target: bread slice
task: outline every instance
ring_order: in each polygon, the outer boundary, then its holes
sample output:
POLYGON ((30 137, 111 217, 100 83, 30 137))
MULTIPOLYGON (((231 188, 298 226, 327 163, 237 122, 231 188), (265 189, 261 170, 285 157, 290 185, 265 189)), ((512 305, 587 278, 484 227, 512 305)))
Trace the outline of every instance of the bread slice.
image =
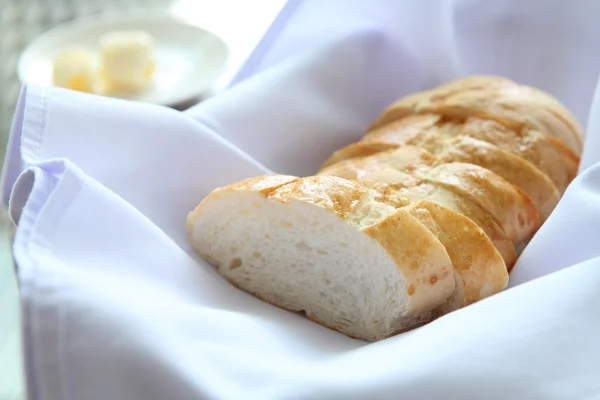
POLYGON ((433 317, 432 310, 446 302, 456 287, 450 258, 441 242, 410 213, 375 200, 371 191, 355 182, 331 176, 320 176, 304 178, 263 176, 244 181, 215 190, 206 197, 188 217, 187 226, 190 242, 197 253, 218 267, 219 272, 236 286, 284 309, 305 313, 310 319, 355 338, 372 341, 384 338, 428 321, 433 317))
POLYGON ((517 256, 514 244, 507 238, 506 234, 502 228, 490 214, 484 210, 475 202, 470 197, 464 196, 449 189, 432 183, 421 183, 421 184, 398 190, 397 195, 406 197, 412 201, 417 201, 422 199, 431 201, 466 217, 481 228, 503 259, 509 273, 516 262, 517 256))
MULTIPOLYGON (((531 197, 539 211, 542 222, 546 220, 560 200, 560 194, 556 186, 549 177, 532 164, 520 157, 489 143, 465 135, 453 136, 434 135, 431 131, 421 131, 422 134, 417 134, 412 138, 411 143, 434 154, 441 163, 458 162, 471 163, 488 169, 522 190, 531 197)), ((378 142, 371 138, 369 141, 360 141, 335 152, 324 165, 330 165, 335 160, 342 160, 346 157, 351 158, 359 158, 396 148, 402 146, 386 142, 378 142)))
POLYGON ((430 201, 468 218, 481 228, 501 256, 508 271, 510 271, 516 262, 517 256, 514 245, 506 236, 505 232, 492 216, 481 208, 470 196, 465 196, 455 192, 448 188, 429 182, 424 182, 396 169, 386 167, 360 170, 353 163, 343 162, 324 169, 318 174, 339 176, 346 179, 358 181, 364 186, 374 190, 379 195, 378 200, 385 202, 395 207, 404 207, 424 199, 430 201))
POLYGON ((374 154, 374 150, 383 151, 402 145, 417 145, 435 153, 434 147, 442 145, 445 139, 463 135, 495 145, 502 149, 522 158, 536 167, 550 178, 557 188, 560 194, 564 193, 567 187, 577 174, 579 163, 579 157, 565 145, 556 139, 539 131, 525 128, 516 130, 508 128, 497 122, 478 118, 469 118, 465 121, 445 119, 436 114, 409 115, 408 116, 369 132, 359 142, 336 151, 327 163, 339 162, 344 159, 374 154))
POLYGON ((456 284, 454 291, 449 300, 433 311, 436 317, 461 308, 503 290, 508 282, 508 272, 505 264, 500 254, 486 235, 477 225, 468 218, 447 208, 428 200, 421 200, 404 207, 407 211, 432 232, 444 246, 452 262, 456 284))
POLYGON ((583 146, 583 129, 574 116, 557 100, 547 93, 512 81, 505 78, 490 76, 471 76, 466 78, 456 80, 433 89, 416 93, 402 98, 386 108, 380 117, 371 125, 370 131, 411 114, 433 113, 452 118, 464 120, 469 117, 475 117, 494 120, 510 128, 517 129, 527 128, 539 130, 554 137, 566 145, 579 156, 583 146))
POLYGON ((473 164, 459 163, 447 163, 433 168, 425 175, 428 181, 437 183, 450 188, 466 196, 470 196, 485 210, 495 217, 504 230, 508 238, 512 240, 515 245, 528 241, 539 228, 541 223, 538 211, 533 201, 526 193, 491 171, 473 164))
POLYGON ((463 130, 465 135, 491 143, 524 159, 534 165, 554 182, 560 194, 563 194, 568 186, 577 175, 580 161, 576 153, 558 140, 538 130, 526 128, 518 130, 507 128, 497 122, 475 118, 470 118, 464 123, 463 130))
POLYGON ((460 162, 474 164, 490 170, 520 189, 530 197, 538 209, 542 223, 548 218, 560 200, 560 194, 557 188, 550 178, 533 165, 522 158, 491 144, 466 136, 458 136, 448 140, 436 154, 442 162, 460 162))
POLYGON ((437 158, 431 154, 413 146, 402 146, 397 149, 378 153, 366 157, 350 159, 330 166, 319 172, 320 175, 333 175, 355 180, 362 180, 368 174, 370 180, 406 187, 414 186, 426 181, 447 188, 476 203, 497 221, 513 244, 517 245, 529 239, 541 224, 538 210, 530 197, 524 192, 493 172, 479 166, 465 163, 448 163, 435 166, 437 158))
POLYGON ((415 145, 418 147, 422 144, 431 141, 436 142, 441 138, 452 136, 444 129, 439 129, 438 125, 444 119, 436 114, 425 114, 423 115, 410 115, 391 122, 385 125, 369 130, 359 142, 353 143, 335 151, 322 165, 320 170, 339 162, 347 159, 364 157, 384 151, 395 149, 403 145, 415 145))

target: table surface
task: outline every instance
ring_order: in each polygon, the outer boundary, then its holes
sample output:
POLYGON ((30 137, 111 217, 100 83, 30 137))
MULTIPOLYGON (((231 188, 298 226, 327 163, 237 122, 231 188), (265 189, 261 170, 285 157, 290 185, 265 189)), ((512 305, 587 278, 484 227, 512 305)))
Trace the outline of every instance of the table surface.
MULTIPOLYGON (((228 44, 231 50, 229 65, 213 89, 213 94, 227 86, 264 34, 287 0, 263 0, 257 1, 235 0, 116 0, 0 0, 0 86, 3 90, 0 94, 0 165, 2 165, 11 122, 21 85, 17 76, 17 65, 19 56, 28 43, 45 31, 57 25, 84 16, 145 11, 158 12, 168 12, 185 20, 209 30, 223 38, 228 44)), ((11 227, 5 211, 1 209, 0 214, 0 400, 15 400, 24 398, 20 343, 18 288, 10 248, 11 227)))

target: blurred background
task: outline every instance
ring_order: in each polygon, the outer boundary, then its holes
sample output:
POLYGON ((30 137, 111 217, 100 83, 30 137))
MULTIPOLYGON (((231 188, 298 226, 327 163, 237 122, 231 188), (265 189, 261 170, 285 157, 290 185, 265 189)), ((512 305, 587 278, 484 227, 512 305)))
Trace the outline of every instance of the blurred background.
MULTIPOLYGON (((4 161, 5 151, 14 111, 22 84, 17 71, 20 57, 29 44, 53 27, 83 18, 136 15, 143 13, 162 14, 172 16, 185 23, 208 30, 224 41, 229 49, 229 56, 226 68, 202 95, 191 99, 185 104, 178 104, 177 108, 181 109, 196 104, 200 99, 215 95, 232 84, 256 47, 286 4, 287 0, 257 0, 253 1, 239 0, 0 0, 0 101, 0 161, 4 161)), ((19 326, 18 292, 10 247, 14 229, 7 216, 5 209, 0 212, 0 400, 24 399, 19 326)))

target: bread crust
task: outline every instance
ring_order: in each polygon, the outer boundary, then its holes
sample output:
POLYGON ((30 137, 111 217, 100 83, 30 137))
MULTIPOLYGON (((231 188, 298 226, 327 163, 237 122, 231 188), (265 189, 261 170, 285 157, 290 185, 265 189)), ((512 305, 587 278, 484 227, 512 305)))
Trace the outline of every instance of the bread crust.
POLYGON ((412 114, 432 113, 463 120, 472 117, 494 120, 509 128, 518 130, 524 128, 535 129, 551 135, 566 145, 579 156, 583 147, 583 129, 574 116, 551 95, 543 91, 519 84, 506 78, 491 76, 471 76, 466 78, 456 80, 433 89, 415 93, 400 99, 385 109, 379 118, 369 127, 370 131, 412 114))
POLYGON ((577 174, 580 158, 565 145, 556 139, 540 131, 526 128, 518 129, 508 128, 497 122, 478 118, 469 118, 465 121, 446 119, 436 114, 425 114, 408 116, 369 132, 358 142, 335 152, 335 163, 344 159, 369 155, 363 149, 385 148, 390 149, 395 146, 408 145, 422 146, 430 151, 437 146, 442 146, 446 140, 459 136, 469 137, 489 143, 522 158, 536 167, 550 178, 557 188, 561 195, 577 174))
POLYGON ((378 153, 365 157, 346 160, 326 168, 318 173, 325 175, 334 175, 353 180, 373 180, 403 187, 415 186, 427 182, 447 188, 477 204, 494 218, 505 232, 507 237, 516 245, 525 240, 535 233, 541 224, 538 210, 530 197, 522 191, 491 171, 475 165, 463 163, 449 163, 436 165, 436 157, 422 150, 407 145, 397 149, 378 153))
POLYGON ((474 164, 484 168, 496 174, 523 191, 531 198, 538 211, 542 222, 548 218, 560 200, 560 193, 551 179, 533 165, 522 158, 491 144, 465 136, 458 136, 446 142, 446 148, 439 152, 440 161, 445 162, 458 162, 474 164))
POLYGON ((460 291, 455 291, 457 298, 453 299, 450 307, 442 307, 443 311, 436 314, 446 313, 470 304, 503 290, 508 282, 508 271, 500 254, 480 227, 468 218, 434 202, 426 200, 421 200, 408 205, 405 209, 432 232, 444 246, 452 262, 453 268, 459 278, 456 284, 462 286, 460 291))
MULTIPOLYGON (((381 142, 372 136, 341 149, 333 154, 325 164, 330 166, 335 161, 341 161, 345 159, 356 159, 399 148, 406 145, 416 146, 430 152, 436 156, 439 163, 463 162, 478 165, 495 173, 522 190, 531 197, 539 211, 542 222, 546 220, 556 206, 560 198, 560 193, 554 182, 544 173, 535 166, 523 158, 490 143, 465 135, 444 135, 438 127, 429 130, 407 129, 390 132, 389 128, 393 123, 382 128, 384 134, 381 142), (392 142, 393 138, 398 142, 406 140, 409 144, 400 144, 392 142), (393 136, 393 132, 398 132, 397 136, 393 136), (392 136, 392 140, 385 137, 392 136)), ((451 129, 455 132, 460 129, 451 129)))

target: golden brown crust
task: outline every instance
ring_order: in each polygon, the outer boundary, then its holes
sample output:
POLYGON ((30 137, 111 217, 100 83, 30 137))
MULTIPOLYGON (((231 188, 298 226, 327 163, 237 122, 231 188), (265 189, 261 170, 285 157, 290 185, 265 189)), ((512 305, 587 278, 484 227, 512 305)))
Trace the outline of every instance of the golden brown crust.
POLYGON ((580 160, 576 153, 558 140, 540 131, 526 128, 518 130, 507 128, 497 122, 475 118, 468 118, 461 130, 465 135, 488 142, 521 157, 534 165, 549 177, 555 184, 562 195, 577 174, 580 160))
POLYGON ((274 174, 266 174, 261 176, 253 177, 246 179, 234 184, 223 187, 222 189, 245 190, 258 192, 266 196, 273 191, 282 186, 290 183, 299 179, 299 178, 295 176, 274 174))
MULTIPOLYGON (((294 181, 298 180, 299 178, 295 176, 275 174, 265 174, 263 175, 255 176, 231 184, 216 188, 206 198, 221 191, 233 190, 250 191, 260 193, 266 197, 270 193, 280 187, 294 181)), ((200 208, 200 204, 199 206, 196 208, 200 208)))
POLYGON ((399 169, 392 168, 386 165, 379 166, 376 164, 364 164, 363 161, 370 157, 362 157, 345 160, 327 167, 318 172, 318 175, 331 175, 340 177, 350 180, 355 180, 360 182, 369 181, 379 182, 391 185, 395 189, 402 187, 410 187, 420 184, 423 180, 399 169))
POLYGON ((464 292, 464 297, 459 304, 468 305, 490 295, 498 292, 505 288, 508 282, 508 273, 502 257, 482 230, 473 222, 464 216, 431 201, 421 200, 406 207, 407 211, 416 218, 432 232, 444 246, 450 257, 454 269, 461 278, 464 292))
POLYGON ((475 165, 462 163, 448 163, 435 166, 435 156, 422 150, 418 151, 413 146, 404 146, 397 149, 379 153, 366 157, 347 160, 324 169, 318 174, 342 176, 346 179, 359 180, 373 180, 403 187, 415 186, 423 182, 430 182, 445 187, 470 199, 492 215, 505 231, 507 236, 514 244, 518 244, 534 233, 541 226, 538 210, 529 196, 493 172, 475 165))
POLYGON ((543 107, 547 108, 548 112, 552 113, 556 119, 560 120, 563 124, 569 128, 573 135, 575 140, 579 145, 581 150, 583 149, 584 137, 584 129, 577 119, 557 98, 542 90, 532 87, 525 86, 525 89, 529 91, 532 98, 537 102, 543 104, 543 107))
POLYGON ((540 130, 560 140, 577 154, 581 154, 583 143, 582 128, 570 112, 549 94, 514 82, 505 78, 478 76, 456 80, 430 90, 420 92, 404 97, 385 109, 381 116, 372 124, 369 130, 375 129, 411 114, 433 113, 448 117, 464 120, 469 117, 475 117, 494 120, 508 127, 515 129, 527 128, 540 130))
MULTIPOLYGON (((521 157, 513 154, 493 144, 464 135, 455 135, 462 130, 462 124, 431 124, 429 128, 415 129, 413 125, 402 119, 375 131, 362 140, 338 151, 329 160, 350 160, 367 156, 377 153, 374 149, 397 148, 402 146, 401 142, 407 141, 409 145, 415 145, 437 156, 440 163, 459 162, 470 163, 489 169, 521 189, 531 197, 539 210, 543 222, 554 209, 560 198, 560 193, 552 180, 534 165, 521 157)), ((558 165, 557 169, 565 170, 558 165)), ((417 118, 406 118, 414 120, 417 118)))
POLYGON ((517 256, 514 244, 507 238, 506 234, 502 228, 490 214, 484 210, 470 198, 463 196, 449 189, 430 183, 424 183, 410 188, 401 189, 397 192, 396 196, 414 201, 421 199, 426 199, 450 209, 468 218, 480 227, 484 232, 498 251, 504 260, 507 269, 509 273, 516 262, 517 256))
POLYGON ((473 164, 457 163, 449 163, 440 165, 430 170, 426 175, 426 179, 431 182, 435 182, 449 188, 466 196, 471 196, 482 208, 493 216, 503 228, 507 236, 516 245, 530 238, 537 230, 541 224, 538 211, 531 198, 521 190, 491 171, 473 164))
POLYGON ((345 219, 356 210, 357 205, 362 198, 368 195, 368 189, 358 183, 337 177, 331 176, 312 176, 294 180, 286 184, 279 187, 268 195, 268 198, 285 203, 292 201, 300 201, 316 205, 334 213, 340 218, 345 219))
POLYGON ((387 165, 367 164, 365 169, 360 163, 347 160, 324 169, 318 174, 340 176, 346 179, 355 180, 379 193, 379 200, 396 207, 403 207, 415 201, 426 199, 446 207, 469 218, 481 228, 490 239, 503 258, 509 271, 516 261, 516 254, 514 246, 496 220, 487 212, 469 195, 458 193, 452 189, 436 183, 424 181, 400 170, 392 168, 387 165))
POLYGON ((561 194, 576 176, 579 164, 579 157, 565 145, 556 139, 539 131, 525 128, 518 130, 508 128, 497 122, 478 118, 469 118, 465 121, 445 119, 436 114, 425 114, 421 115, 412 115, 393 122, 382 127, 368 132, 363 139, 354 145, 354 154, 349 154, 343 149, 337 151, 338 159, 356 157, 360 152, 361 143, 367 143, 373 148, 377 145, 383 148, 404 145, 410 145, 421 146, 429 151, 435 152, 436 148, 442 147, 445 140, 461 135, 471 137, 497 146, 502 149, 522 158, 535 166, 552 180, 561 194))
POLYGON ((373 143, 371 142, 401 145, 412 144, 416 144, 415 140, 420 141, 424 141, 423 135, 435 139, 438 134, 442 136, 451 136, 444 122, 449 121, 437 114, 432 113, 430 114, 422 114, 408 115, 385 124, 376 128, 371 128, 359 142, 373 143))
POLYGON ((464 136, 458 136, 446 142, 446 148, 441 151, 439 155, 441 162, 461 162, 474 164, 490 170, 525 192, 533 201, 539 211, 542 222, 546 220, 560 200, 560 193, 550 178, 533 165, 522 158, 506 151, 494 145, 479 140, 464 136))

